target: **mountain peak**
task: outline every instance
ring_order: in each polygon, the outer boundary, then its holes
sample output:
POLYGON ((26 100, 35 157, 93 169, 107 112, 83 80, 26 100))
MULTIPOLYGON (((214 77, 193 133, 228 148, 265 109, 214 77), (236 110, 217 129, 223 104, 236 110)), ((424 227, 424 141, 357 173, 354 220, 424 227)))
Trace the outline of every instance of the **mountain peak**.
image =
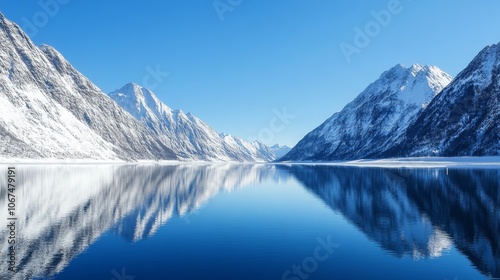
POLYGON ((172 116, 172 109, 161 102, 152 91, 133 82, 129 82, 122 87, 110 93, 108 95, 123 108, 131 114, 137 119, 139 119, 156 116, 165 115, 172 116))
POLYGON ((491 63, 495 63, 495 61, 497 65, 500 60, 499 58, 500 56, 500 43, 496 44, 493 44, 486 47, 479 53, 478 57, 483 59, 484 60, 490 60, 491 63))
POLYGON ((495 43, 497 44, 491 44, 485 47, 485 49, 500 51, 500 43, 495 43))
POLYGON ((438 67, 430 65, 414 64, 409 67, 407 67, 402 64, 398 64, 390 69, 382 73, 381 78, 387 78, 392 79, 401 78, 410 74, 415 77, 422 74, 436 73, 440 74, 445 72, 438 67))
POLYGON ((436 67, 427 65, 415 64, 413 64, 409 69, 413 76, 416 76, 420 74, 421 73, 428 73, 438 69, 438 68, 436 67))
POLYGON ((16 42, 17 44, 24 45, 30 49, 34 46, 31 40, 23 31, 20 26, 6 18, 3 14, 0 13, 0 30, 2 30, 5 32, 0 32, 0 40, 7 41, 16 42), (9 34, 11 36, 5 36, 9 34))
POLYGON ((289 151, 290 153, 291 148, 286 145, 280 146, 282 145, 276 144, 269 148, 274 152, 276 158, 279 159, 286 155, 289 151))
POLYGON ((166 144, 170 148, 177 152, 181 158, 186 159, 217 161, 267 161, 274 160, 274 156, 270 150, 265 146, 247 142, 237 137, 231 136, 227 134, 220 134, 203 121, 199 119, 190 112, 185 113, 181 110, 172 110, 160 100, 155 95, 152 91, 135 83, 128 83, 120 89, 113 91, 109 95, 112 99, 133 116, 155 132, 166 144))
POLYGON ((129 97, 135 96, 136 99, 140 98, 144 98, 145 95, 155 98, 156 98, 155 94, 151 91, 149 89, 145 88, 134 82, 129 82, 120 88, 110 93, 109 95, 120 94, 118 95, 131 96, 129 97))
POLYGON ((476 62, 481 61, 483 65, 489 66, 491 67, 495 65, 493 64, 498 64, 500 60, 499 58, 500 56, 500 43, 496 44, 489 45, 484 48, 479 53, 473 60, 469 66, 473 66, 474 67, 478 66, 476 62))
POLYGON ((41 45, 37 47, 45 54, 47 58, 49 58, 52 62, 56 61, 60 63, 64 63, 62 62, 68 63, 62 54, 58 52, 55 48, 49 45, 45 44, 41 44, 41 45))
POLYGON ((409 127, 405 143, 399 149, 405 151, 404 156, 471 156, 497 155, 500 151, 499 128, 498 123, 500 108, 498 104, 500 80, 498 73, 500 69, 500 43, 484 47, 479 53, 459 75, 455 78, 453 82, 444 89, 421 114, 416 122, 409 127))
POLYGON ((112 160, 121 159, 125 160, 146 159, 177 159, 171 150, 161 143, 150 130, 123 110, 83 75, 79 72, 55 49, 47 45, 36 46, 22 29, 2 15, 0 19, 0 36, 2 57, 0 65, 0 78, 2 101, 2 114, 0 114, 0 133, 15 140, 0 141, 8 144, 6 148, 15 151, 7 155, 15 158, 64 159, 95 159, 112 160), (15 114, 16 118, 8 117, 15 114))
POLYGON ((476 56, 463 71, 458 74, 456 81, 455 86, 463 86, 472 84, 478 87, 478 89, 482 90, 490 85, 497 75, 496 74, 500 66, 500 43, 498 44, 494 44, 487 46, 480 51, 476 56))
POLYGON ((141 90, 142 88, 141 86, 134 82, 130 82, 126 84, 119 89, 115 90, 117 91, 121 91, 125 93, 133 93, 138 90, 141 90))
POLYGON ((383 80, 387 83, 389 83, 393 81, 402 81, 406 79, 411 75, 415 77, 416 76, 425 69, 425 67, 419 64, 415 64, 408 68, 402 64, 398 64, 386 71, 381 74, 379 80, 383 80))
POLYGON ((4 24, 11 23, 3 14, 0 10, 0 27, 4 25, 4 24))
POLYGON ((418 64, 414 64, 410 67, 406 67, 401 64, 397 65, 381 74, 380 78, 370 85, 360 96, 364 99, 371 96, 377 96, 381 94, 388 97, 390 96, 395 97, 407 103, 413 103, 419 107, 426 106, 434 96, 440 93, 442 89, 448 85, 451 81, 452 77, 438 67, 418 64))
POLYGON ((404 75, 407 69, 403 64, 398 64, 386 71, 381 74, 380 78, 384 78, 385 77, 390 79, 392 78, 396 78, 400 76, 404 75))
POLYGON ((138 88, 142 89, 143 87, 138 84, 134 82, 131 82, 127 83, 124 87, 134 88, 138 88))
POLYGON ((43 51, 57 52, 57 50, 55 50, 55 48, 49 45, 45 44, 41 44, 40 46, 39 44, 39 49, 43 51))
POLYGON ((407 67, 400 63, 381 74, 379 79, 371 84, 353 101, 344 107, 341 112, 335 114, 321 125, 303 138, 283 159, 288 160, 338 160, 367 158, 390 147, 391 143, 397 143, 402 137, 408 124, 412 123, 418 115, 441 90, 450 83, 451 77, 437 67, 417 64, 407 67))
POLYGON ((276 144, 270 147, 270 148, 275 149, 289 148, 291 148, 286 145, 281 145, 277 143, 276 144))

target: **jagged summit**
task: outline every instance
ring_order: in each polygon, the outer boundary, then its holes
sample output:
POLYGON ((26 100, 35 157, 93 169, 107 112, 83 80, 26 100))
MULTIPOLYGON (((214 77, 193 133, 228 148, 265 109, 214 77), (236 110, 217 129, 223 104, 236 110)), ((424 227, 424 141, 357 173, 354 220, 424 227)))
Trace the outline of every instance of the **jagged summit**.
POLYGON ((463 71, 459 73, 452 83, 444 89, 440 95, 436 97, 426 110, 421 114, 414 124, 409 127, 403 145, 396 146, 387 156, 487 156, 500 155, 500 44, 494 44, 484 48, 463 71))
POLYGON ((8 20, 0 10, 0 26, 9 24, 12 25, 16 25, 16 24, 8 20))
POLYGON ((498 43, 491 44, 485 47, 476 57, 476 58, 480 57, 484 57, 484 55, 494 54, 495 52, 498 56, 498 54, 500 51, 500 42, 498 43))
POLYGON ((335 160, 416 156, 491 156, 500 155, 500 82, 500 43, 486 46, 455 79, 437 67, 417 64, 408 68, 399 64, 384 73, 352 102, 304 138, 282 160, 335 160))
POLYGON ((157 134, 167 146, 173 149, 182 158, 186 160, 231 161, 247 162, 250 161, 271 161, 275 159, 271 150, 266 146, 258 142, 249 143, 237 137, 232 136, 228 134, 220 134, 200 119, 190 113, 185 113, 181 110, 173 110, 158 99, 158 97, 150 90, 134 83, 129 83, 121 88, 110 93, 109 96, 133 116, 142 122, 157 134))
POLYGON ((377 92, 381 94, 387 94, 387 93, 399 95, 401 100, 407 103, 413 103, 419 106, 426 106, 432 98, 442 90, 445 86, 449 84, 452 79, 452 77, 439 68, 434 66, 415 64, 410 67, 406 67, 402 64, 398 64, 389 70, 384 72, 377 81, 376 81, 364 91, 370 93, 377 92), (389 89, 388 93, 385 89, 389 89))
POLYGON ((379 79, 371 84, 353 101, 346 106, 341 112, 335 114, 329 119, 299 142, 282 160, 338 160, 368 158, 373 157, 400 141, 409 124, 413 122, 418 115, 441 90, 449 84, 453 78, 437 67, 433 66, 424 66, 416 64, 408 68, 400 64, 382 73, 379 79))
POLYGON ((282 145, 276 144, 270 147, 270 149, 274 152, 276 159, 279 159, 288 153, 291 149, 291 148, 286 145, 282 145))
MULTIPOLYGON (((223 161, 269 161, 275 158, 271 150, 259 141, 248 142, 234 136, 219 133, 192 114, 170 108, 158 99, 153 92, 135 83, 128 84, 108 96, 77 70, 54 48, 48 45, 36 46, 17 24, 10 21, 0 12, 0 140, 0 157, 6 158, 130 160, 145 159, 177 159, 176 153, 183 159, 223 161)), ((500 44, 493 44, 484 48, 458 76, 454 79, 436 66, 415 64, 408 67, 399 64, 384 72, 354 100, 305 137, 283 158, 289 160, 335 160, 398 156, 436 156, 500 155, 500 48, 500 44)))
POLYGON ((415 76, 422 73, 422 72, 443 71, 438 68, 438 67, 430 65, 414 64, 408 67, 407 67, 403 64, 396 64, 395 66, 384 72, 380 75, 380 78, 383 78, 387 76, 388 78, 392 77, 392 78, 396 77, 400 77, 408 74, 408 72, 415 76))
POLYGON ((143 125, 123 110, 88 79, 80 73, 58 52, 50 46, 43 45, 39 48, 29 39, 19 26, 2 17, 0 25, 0 106, 2 110, 0 117, 0 129, 2 136, 0 140, 0 157, 6 158, 51 159, 94 159, 99 160, 176 159, 174 153, 164 145, 143 125))

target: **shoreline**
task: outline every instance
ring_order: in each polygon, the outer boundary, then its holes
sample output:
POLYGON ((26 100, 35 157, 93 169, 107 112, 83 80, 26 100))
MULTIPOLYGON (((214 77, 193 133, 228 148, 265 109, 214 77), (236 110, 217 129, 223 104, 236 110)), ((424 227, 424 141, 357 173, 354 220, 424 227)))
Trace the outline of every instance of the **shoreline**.
POLYGON ((243 164, 260 165, 293 165, 355 167, 369 167, 392 168, 500 168, 500 156, 488 156, 486 157, 418 157, 400 158, 378 159, 367 159, 344 161, 320 162, 305 161, 303 162, 235 162, 213 161, 190 161, 168 160, 141 160, 135 161, 113 160, 102 160, 80 159, 76 160, 42 159, 0 159, 0 165, 7 165, 11 164, 20 165, 107 165, 210 165, 229 164, 239 165, 243 164))

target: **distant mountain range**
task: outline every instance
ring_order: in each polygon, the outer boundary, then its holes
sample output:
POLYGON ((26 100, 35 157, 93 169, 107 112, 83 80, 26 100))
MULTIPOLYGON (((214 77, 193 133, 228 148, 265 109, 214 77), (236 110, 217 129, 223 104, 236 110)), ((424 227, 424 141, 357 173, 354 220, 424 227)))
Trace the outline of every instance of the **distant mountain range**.
POLYGON ((134 84, 129 84, 112 93, 108 96, 79 72, 59 53, 52 47, 45 45, 37 47, 16 24, 9 21, 0 12, 0 108, 0 158, 43 159, 55 159, 134 160, 187 160, 257 162, 271 161, 275 159, 273 151, 265 145, 257 141, 249 143, 239 138, 226 134, 220 134, 192 114, 172 110, 160 101, 151 91, 134 84))
POLYGON ((275 159, 273 151, 263 144, 257 141, 250 143, 245 141, 240 138, 225 134, 220 134, 200 119, 190 113, 185 114, 182 110, 173 110, 160 101, 153 92, 134 83, 130 83, 121 88, 110 93, 109 96, 119 105, 124 109, 154 132, 160 140, 177 153, 181 159, 190 160, 223 161, 271 161, 275 159))
POLYGON ((228 134, 221 134, 193 114, 171 109, 157 98, 153 92, 134 83, 130 83, 107 95, 73 67, 63 56, 49 45, 35 46, 19 26, 9 21, 0 12, 0 123, 0 159, 125 160, 157 160, 267 162, 276 160, 291 161, 326 161, 415 156, 500 156, 500 45, 487 46, 455 79, 435 66, 414 65, 408 68, 398 65, 385 72, 353 101, 303 138, 293 149, 278 145, 269 147, 257 141, 249 142, 228 134))
POLYGON ((278 159, 282 157, 288 153, 291 149, 289 146, 276 144, 270 147, 270 148, 273 152, 275 156, 276 159, 278 159))
POLYGON ((487 47, 477 55, 467 68, 454 79, 437 67, 416 65, 408 68, 398 65, 384 73, 352 102, 304 137, 290 152, 281 159, 285 161, 330 161, 374 158, 443 156, 447 157, 466 156, 500 156, 500 44, 487 47))

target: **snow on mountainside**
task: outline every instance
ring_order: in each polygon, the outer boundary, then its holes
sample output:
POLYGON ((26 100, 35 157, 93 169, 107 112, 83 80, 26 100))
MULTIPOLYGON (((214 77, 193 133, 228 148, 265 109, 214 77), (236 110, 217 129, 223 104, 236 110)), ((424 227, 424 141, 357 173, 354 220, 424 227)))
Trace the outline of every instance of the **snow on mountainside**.
POLYGON ((271 150, 266 146, 256 141, 251 143, 246 142, 239 138, 228 135, 221 135, 207 124, 190 113, 185 114, 182 110, 173 110, 160 101, 153 92, 134 83, 129 83, 123 87, 109 94, 109 96, 124 109, 137 119, 141 121, 158 135, 166 145, 176 152, 182 159, 193 160, 224 161, 238 161, 242 162, 255 161, 271 161, 275 159, 271 150))
POLYGON ((127 160, 138 159, 172 159, 176 158, 172 151, 160 142, 144 125, 133 118, 73 67, 54 48, 44 45, 38 49, 17 24, 8 21, 0 12, 0 105, 1 109, 0 116, 0 158, 59 159, 123 159, 127 160))
POLYGON ((248 142, 238 137, 227 134, 219 134, 223 139, 225 145, 230 154, 234 154, 236 158, 248 158, 239 161, 272 161, 276 159, 271 149, 267 146, 261 142, 257 141, 248 142))
POLYGON ((387 153, 386 156, 491 156, 500 155, 500 44, 485 47, 472 61, 439 96, 435 98, 425 111, 419 116, 414 125, 410 126, 404 142, 387 153))
POLYGON ((367 87, 354 101, 350 103, 340 112, 335 114, 320 126, 304 137, 282 160, 343 160, 375 157, 400 141, 407 128, 430 102, 452 80, 451 76, 434 66, 427 66, 417 65, 407 68, 402 65, 397 65, 382 74, 379 79, 367 87))

